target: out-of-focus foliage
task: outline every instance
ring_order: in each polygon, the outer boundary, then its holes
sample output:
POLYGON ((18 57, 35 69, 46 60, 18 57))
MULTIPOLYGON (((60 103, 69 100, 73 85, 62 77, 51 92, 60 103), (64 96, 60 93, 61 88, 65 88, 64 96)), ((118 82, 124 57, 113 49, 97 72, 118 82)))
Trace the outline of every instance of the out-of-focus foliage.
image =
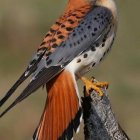
MULTIPOLYGON (((96 69, 89 73, 88 76, 94 75, 98 80, 107 80, 110 84, 109 93, 112 104, 117 117, 120 123, 131 139, 136 140, 140 140, 140 132, 139 134, 140 126, 140 75, 140 31, 139 24, 140 26, 139 9, 140 1, 133 0, 116 0, 118 6, 119 20, 119 24, 117 38, 111 53, 103 62, 103 63, 96 67, 96 69)), ((0 0, 0 99, 19 76, 25 68, 32 56, 32 54, 36 52, 36 48, 51 25, 55 20, 61 14, 67 1, 64 0, 0 0)), ((16 140, 25 140, 30 139, 39 121, 42 112, 46 97, 46 93, 45 90, 38 90, 35 94, 19 105, 3 117, 0 121, 0 140, 7 140, 11 139, 16 140)), ((83 136, 81 131, 76 139, 81 140, 83 136)), ((18 89, 15 95, 17 96, 21 91, 23 87, 18 89)), ((15 96, 8 101, 11 102, 15 96)), ((2 108, 3 110, 9 103, 2 108)), ((80 81, 79 86, 82 87, 80 81)))

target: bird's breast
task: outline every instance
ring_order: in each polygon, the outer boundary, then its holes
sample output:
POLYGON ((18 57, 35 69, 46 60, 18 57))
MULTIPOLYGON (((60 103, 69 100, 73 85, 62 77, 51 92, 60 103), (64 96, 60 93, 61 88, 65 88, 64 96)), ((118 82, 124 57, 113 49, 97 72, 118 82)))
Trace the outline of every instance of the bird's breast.
POLYGON ((103 59, 108 53, 111 49, 111 47, 113 43, 115 36, 115 28, 113 25, 107 35, 103 36, 97 43, 93 44, 91 44, 91 47, 87 50, 78 56, 67 65, 66 69, 70 69, 69 70, 74 72, 76 75, 76 73, 80 73, 82 75, 88 72, 89 71, 100 62, 103 60, 103 59))

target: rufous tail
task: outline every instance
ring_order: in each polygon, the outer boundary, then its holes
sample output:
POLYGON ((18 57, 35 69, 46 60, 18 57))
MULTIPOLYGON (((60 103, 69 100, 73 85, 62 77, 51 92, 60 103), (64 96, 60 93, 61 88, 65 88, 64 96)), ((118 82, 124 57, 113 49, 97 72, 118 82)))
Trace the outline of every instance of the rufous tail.
POLYGON ((48 83, 47 82, 47 87, 48 95, 44 111, 38 127, 35 132, 33 138, 33 140, 70 140, 73 138, 73 134, 74 130, 76 132, 80 124, 80 120, 82 112, 81 108, 79 104, 79 99, 77 95, 76 85, 75 84, 75 80, 70 72, 69 72, 65 70, 62 72, 56 77, 48 83))

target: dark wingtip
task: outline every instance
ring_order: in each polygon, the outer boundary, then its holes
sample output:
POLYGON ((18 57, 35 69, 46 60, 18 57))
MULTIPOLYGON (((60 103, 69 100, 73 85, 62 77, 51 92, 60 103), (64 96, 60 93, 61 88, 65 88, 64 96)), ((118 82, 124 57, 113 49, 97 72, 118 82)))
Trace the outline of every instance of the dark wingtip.
POLYGON ((17 81, 6 94, 0 101, 0 107, 6 102, 15 91, 18 87, 28 76, 24 76, 26 75, 25 74, 21 75, 21 76, 17 81))
POLYGON ((35 71, 36 67, 36 66, 40 61, 43 56, 47 50, 47 47, 46 50, 42 53, 41 54, 39 58, 35 61, 34 65, 32 65, 29 69, 27 68, 26 70, 17 81, 12 87, 0 101, 0 107, 6 102, 15 91, 19 86, 22 82, 23 82, 35 71), (28 74, 25 73, 28 72, 28 74))
POLYGON ((2 118, 15 104, 13 102, 9 107, 0 114, 0 118, 2 118))
POLYGON ((6 99, 5 98, 7 97, 4 97, 0 102, 0 107, 5 103, 6 99))
MULTIPOLYGON (((9 99, 7 98, 11 98, 9 97, 13 94, 14 90, 13 92, 7 92, 7 94, 1 99, 0 103, 0 107, 2 107, 2 105, 9 99)), ((10 91, 11 91, 11 90, 10 89, 10 91)))
POLYGON ((0 118, 2 118, 5 114, 7 111, 6 110, 0 114, 0 118))

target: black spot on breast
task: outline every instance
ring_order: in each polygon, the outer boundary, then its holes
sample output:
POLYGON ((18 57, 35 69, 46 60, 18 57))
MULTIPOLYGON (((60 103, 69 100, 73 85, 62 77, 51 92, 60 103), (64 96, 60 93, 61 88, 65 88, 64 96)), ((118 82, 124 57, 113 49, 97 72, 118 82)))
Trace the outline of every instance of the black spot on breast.
POLYGON ((76 35, 76 33, 73 33, 74 38, 76 35))
POLYGON ((109 23, 109 18, 107 17, 106 18, 106 19, 109 23))
POLYGON ((74 41, 74 46, 76 46, 76 43, 74 41))
POLYGON ((83 41, 83 38, 81 36, 81 41, 83 41))
POLYGON ((88 29, 91 29, 91 26, 88 26, 88 29))
POLYGON ((89 55, 85 53, 83 56, 85 58, 89 57, 87 56, 89 55))
POLYGON ((80 24, 78 27, 79 28, 81 28, 80 24))
POLYGON ((106 38, 104 38, 103 41, 104 43, 106 40, 106 38))
POLYGON ((104 23, 102 20, 101 24, 103 25, 104 23))
POLYGON ((99 47, 99 43, 94 44, 97 46, 95 47, 99 47))
POLYGON ((77 63, 80 63, 81 61, 81 59, 79 59, 78 58, 77 63))
POLYGON ((47 61, 47 65, 49 65, 53 62, 52 61, 51 59, 47 61))
POLYGON ((80 44, 80 41, 78 39, 77 44, 80 44))
POLYGON ((100 18, 103 19, 104 18, 102 14, 100 18))
POLYGON ((84 35, 84 38, 87 38, 87 35, 84 35))
POLYGON ((105 45, 105 43, 103 43, 102 46, 103 48, 105 45))
POLYGON ((94 31, 97 31, 97 28, 95 26, 94 31))
POLYGON ((92 37, 93 36, 97 35, 95 33, 91 33, 92 37))
POLYGON ((104 52, 103 57, 106 55, 106 52, 104 52))
POLYGON ((109 52, 110 48, 108 48, 106 52, 107 54, 109 52))
POLYGON ((99 60, 102 61, 103 57, 99 60))
POLYGON ((95 51, 96 50, 94 46, 92 46, 91 49, 91 51, 95 51))
POLYGON ((97 17, 95 17, 94 20, 97 20, 97 17))
POLYGON ((94 63, 93 62, 92 67, 94 67, 96 63, 94 63))

